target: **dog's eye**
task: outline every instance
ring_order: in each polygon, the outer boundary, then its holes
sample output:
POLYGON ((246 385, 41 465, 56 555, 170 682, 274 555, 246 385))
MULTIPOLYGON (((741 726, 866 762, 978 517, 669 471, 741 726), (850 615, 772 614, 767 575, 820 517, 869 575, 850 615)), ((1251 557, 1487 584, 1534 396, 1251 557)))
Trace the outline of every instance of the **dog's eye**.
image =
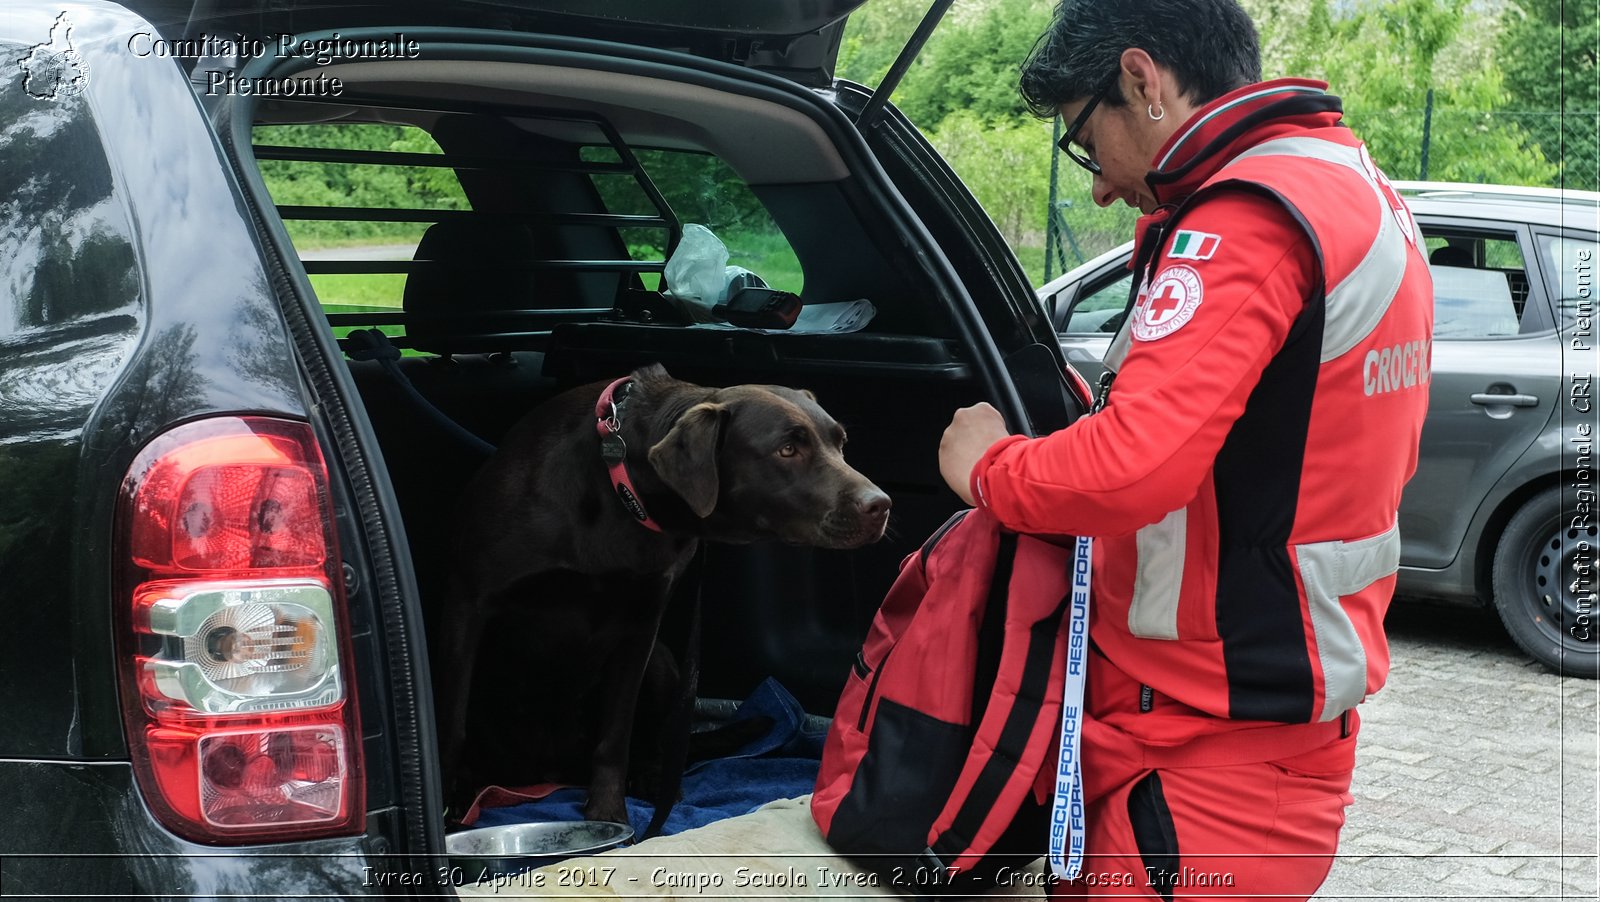
POLYGON ((792 443, 788 443, 781 447, 778 453, 782 457, 789 458, 798 455, 798 448, 796 444, 792 443))

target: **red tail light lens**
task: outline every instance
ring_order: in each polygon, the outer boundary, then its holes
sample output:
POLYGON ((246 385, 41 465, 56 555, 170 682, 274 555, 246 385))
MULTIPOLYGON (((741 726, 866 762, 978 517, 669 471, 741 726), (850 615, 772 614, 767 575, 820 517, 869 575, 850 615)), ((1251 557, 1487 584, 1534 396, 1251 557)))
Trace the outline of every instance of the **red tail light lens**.
POLYGON ((321 566, 328 550, 315 476, 303 465, 302 448, 291 439, 270 434, 216 435, 174 449, 152 462, 132 500, 132 555, 138 565, 157 570, 200 571, 229 571, 321 566))
POLYGON ((207 822, 224 828, 241 826, 313 824, 336 818, 342 813, 345 754, 343 731, 319 726, 298 728, 205 735, 199 742, 199 766, 202 778, 201 812, 207 822))
POLYGON ((325 465, 308 424, 260 417, 227 417, 187 424, 158 437, 136 458, 122 489, 119 522, 128 557, 121 649, 125 715, 136 772, 151 811, 174 832, 199 842, 223 843, 295 840, 360 831, 363 819, 359 734, 349 672, 348 633, 325 465))

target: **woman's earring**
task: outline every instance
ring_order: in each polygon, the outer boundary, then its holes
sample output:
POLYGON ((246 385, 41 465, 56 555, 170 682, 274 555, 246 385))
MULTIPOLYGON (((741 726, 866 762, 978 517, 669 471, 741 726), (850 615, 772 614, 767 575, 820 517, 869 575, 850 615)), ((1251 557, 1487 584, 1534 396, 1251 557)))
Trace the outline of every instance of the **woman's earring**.
POLYGON ((1160 103, 1147 105, 1147 114, 1151 120, 1158 121, 1164 118, 1165 114, 1164 106, 1160 107, 1159 112, 1156 110, 1160 103))

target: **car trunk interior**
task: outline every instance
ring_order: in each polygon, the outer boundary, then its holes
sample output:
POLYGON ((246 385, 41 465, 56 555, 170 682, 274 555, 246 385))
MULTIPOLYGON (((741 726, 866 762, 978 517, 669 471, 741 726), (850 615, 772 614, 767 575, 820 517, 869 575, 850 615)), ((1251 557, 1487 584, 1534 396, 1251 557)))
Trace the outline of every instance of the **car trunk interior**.
MULTIPOLYGON (((345 81, 346 95, 331 101, 267 100, 256 106, 255 156, 343 349, 376 434, 403 514, 430 633, 437 630, 459 492, 485 456, 424 407, 492 444, 536 404, 565 390, 660 362, 677 379, 717 386, 756 381, 809 389, 849 433, 846 459, 894 499, 888 537, 874 545, 848 552, 769 544, 707 547, 702 576, 679 584, 678 599, 699 590, 705 611, 700 695, 741 700, 766 678, 775 677, 811 714, 829 715, 879 601, 907 555, 960 505, 939 476, 935 449, 953 411, 985 395, 921 249, 871 199, 816 115, 784 103, 690 81, 528 63, 420 61, 334 64, 319 71, 345 81), (810 305, 867 299, 877 312, 860 331, 773 334, 688 324, 658 292, 667 255, 704 209, 682 199, 725 191, 748 192, 742 212, 723 223, 734 261, 761 274, 763 259, 793 259, 789 285, 810 305), (355 192, 308 199, 295 184, 342 184, 340 174, 365 167, 454 179, 450 202, 379 209, 355 192), (373 150, 339 149, 306 135, 375 125, 400 127, 427 140, 373 150), (418 234, 376 260, 354 251, 371 223, 414 222, 418 234), (392 298, 337 304, 340 281, 375 277, 393 288, 392 298), (379 327, 404 356, 385 364, 351 331, 379 327), (770 225, 759 255, 734 246, 753 216, 770 225), (711 179, 698 161, 724 167, 711 179), (307 223, 322 240, 313 253, 307 223), (285 131, 310 124, 324 132, 285 131)), ((538 653, 516 631, 513 615, 484 654, 477 679, 516 680, 518 654, 538 653)))

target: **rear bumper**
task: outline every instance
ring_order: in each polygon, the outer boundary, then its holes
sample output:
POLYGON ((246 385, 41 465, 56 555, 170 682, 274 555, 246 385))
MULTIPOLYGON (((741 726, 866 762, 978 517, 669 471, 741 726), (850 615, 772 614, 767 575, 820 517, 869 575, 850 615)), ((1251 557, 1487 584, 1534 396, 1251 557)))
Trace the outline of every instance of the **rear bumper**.
POLYGON ((93 762, 0 760, 0 795, 8 808, 0 819, 0 894, 30 895, 49 898, 84 897, 152 899, 207 897, 259 898, 277 896, 343 898, 441 892, 441 886, 400 885, 399 874, 416 881, 415 873, 429 870, 386 854, 395 845, 384 835, 396 820, 388 811, 368 814, 368 835, 306 842, 238 847, 205 847, 181 840, 153 821, 134 784, 131 765, 126 762, 93 762))

